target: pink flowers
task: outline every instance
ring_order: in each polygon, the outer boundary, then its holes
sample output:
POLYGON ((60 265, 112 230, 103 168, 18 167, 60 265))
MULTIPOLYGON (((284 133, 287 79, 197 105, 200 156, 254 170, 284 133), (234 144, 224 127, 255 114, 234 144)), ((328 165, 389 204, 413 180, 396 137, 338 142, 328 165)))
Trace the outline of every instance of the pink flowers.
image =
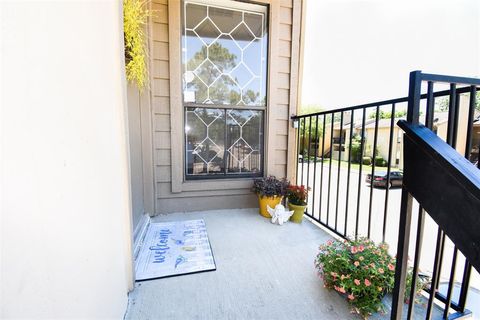
POLYGON ((325 242, 316 258, 316 268, 323 277, 323 283, 326 288, 333 289, 344 296, 347 301, 353 306, 356 311, 365 317, 373 310, 378 310, 383 296, 389 291, 394 279, 395 261, 385 248, 385 246, 377 245, 373 242, 365 238, 351 240, 330 240, 325 242))
POLYGON ((346 293, 346 290, 342 287, 334 286, 334 289, 339 292, 342 293, 346 293))

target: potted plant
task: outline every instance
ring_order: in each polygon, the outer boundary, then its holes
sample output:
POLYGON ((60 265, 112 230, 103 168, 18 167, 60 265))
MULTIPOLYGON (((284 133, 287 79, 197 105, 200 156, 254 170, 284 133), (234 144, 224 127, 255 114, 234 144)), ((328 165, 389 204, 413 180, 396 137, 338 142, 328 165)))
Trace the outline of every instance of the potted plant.
MULTIPOLYGON (((315 260, 315 266, 326 288, 334 289, 348 300, 353 307, 353 310, 365 318, 377 311, 386 311, 382 301, 385 294, 392 291, 394 286, 395 260, 388 252, 388 246, 384 243, 377 245, 367 238, 361 238, 357 240, 328 240, 325 244, 320 246, 320 250, 315 260)), ((419 296, 427 282, 418 278, 415 296, 419 296)), ((412 271, 408 270, 406 287, 410 289, 412 278, 412 271)), ((408 302, 410 293, 406 291, 404 299, 408 302)))
POLYGON ((310 188, 304 186, 290 185, 287 190, 287 194, 288 204, 289 210, 294 211, 293 215, 291 216, 290 220, 297 223, 301 223, 302 221, 304 212, 307 205, 307 200, 308 192, 310 188))
POLYGON ((253 184, 252 191, 257 194, 259 201, 259 213, 263 216, 269 218, 271 217, 267 210, 267 205, 273 208, 282 201, 283 197, 286 193, 289 183, 285 178, 278 179, 274 176, 264 177, 255 179, 253 184))

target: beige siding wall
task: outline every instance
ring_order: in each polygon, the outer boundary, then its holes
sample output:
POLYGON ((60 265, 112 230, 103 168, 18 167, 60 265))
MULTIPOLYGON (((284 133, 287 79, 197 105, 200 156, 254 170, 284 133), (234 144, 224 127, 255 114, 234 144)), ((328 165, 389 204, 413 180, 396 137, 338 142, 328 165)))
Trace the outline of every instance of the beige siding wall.
MULTIPOLYGON (((251 179, 206 181, 183 181, 183 108, 181 104, 180 31, 180 2, 176 0, 152 0, 152 9, 156 11, 156 15, 151 24, 150 56, 151 60, 151 90, 155 203, 155 213, 227 208, 254 207, 256 203, 255 197, 250 193, 251 179)), ((294 133, 289 124, 289 116, 296 111, 296 94, 298 63, 299 36, 300 26, 295 26, 293 21, 299 21, 301 5, 294 0, 270 1, 264 0, 265 4, 270 4, 270 13, 269 98, 266 133, 267 139, 265 148, 266 158, 265 168, 266 174, 272 174, 281 177, 287 176, 287 152, 294 133)))

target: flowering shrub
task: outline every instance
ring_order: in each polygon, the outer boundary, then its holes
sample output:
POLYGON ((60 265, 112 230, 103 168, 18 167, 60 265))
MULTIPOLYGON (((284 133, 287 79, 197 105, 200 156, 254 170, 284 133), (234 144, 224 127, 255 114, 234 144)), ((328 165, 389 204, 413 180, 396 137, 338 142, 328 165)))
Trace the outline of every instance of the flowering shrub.
POLYGON ((334 289, 340 293, 345 295, 356 311, 364 317, 383 309, 382 300, 385 293, 392 291, 394 286, 395 260, 388 253, 388 246, 384 244, 377 245, 372 241, 366 238, 348 241, 329 240, 326 244, 320 246, 320 251, 315 260, 315 266, 318 270, 320 275, 323 280, 325 287, 334 289))
POLYGON ((299 186, 295 185, 290 185, 287 189, 287 193, 288 201, 290 204, 303 206, 307 204, 308 190, 309 192, 310 188, 303 185, 299 186))

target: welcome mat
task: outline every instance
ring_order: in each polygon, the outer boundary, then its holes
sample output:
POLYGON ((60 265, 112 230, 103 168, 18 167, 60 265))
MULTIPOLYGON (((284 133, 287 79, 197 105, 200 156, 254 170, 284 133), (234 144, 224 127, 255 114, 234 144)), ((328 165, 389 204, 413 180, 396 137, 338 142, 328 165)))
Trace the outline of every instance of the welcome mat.
POLYGON ((151 223, 144 238, 143 243, 135 262, 136 278, 137 281, 153 279, 199 272, 216 270, 215 263, 207 233, 204 219, 195 220, 155 223, 151 223))

